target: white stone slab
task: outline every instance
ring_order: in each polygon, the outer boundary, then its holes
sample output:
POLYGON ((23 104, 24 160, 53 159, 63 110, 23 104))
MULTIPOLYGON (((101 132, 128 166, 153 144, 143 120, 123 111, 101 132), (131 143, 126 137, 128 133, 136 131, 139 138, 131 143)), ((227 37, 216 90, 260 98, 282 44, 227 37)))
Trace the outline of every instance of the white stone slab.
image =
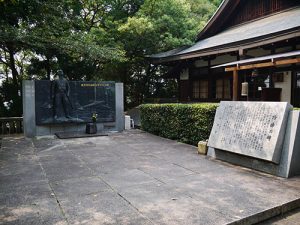
POLYGON ((227 151, 248 156, 273 162, 279 164, 283 143, 288 116, 292 108, 290 104, 282 102, 221 102, 217 110, 213 127, 209 140, 208 146, 218 149, 227 151))
POLYGON ((35 112, 35 82, 33 81, 23 80, 22 87, 22 92, 23 92, 22 96, 23 106, 23 119, 24 133, 25 137, 27 137, 31 138, 35 136, 36 136, 36 128, 35 121, 36 117, 35 112))

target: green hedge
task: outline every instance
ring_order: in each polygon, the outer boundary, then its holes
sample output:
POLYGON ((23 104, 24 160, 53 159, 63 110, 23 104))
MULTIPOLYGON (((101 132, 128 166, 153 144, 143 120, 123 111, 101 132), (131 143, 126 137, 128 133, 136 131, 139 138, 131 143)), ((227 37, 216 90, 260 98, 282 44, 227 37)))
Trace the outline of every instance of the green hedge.
POLYGON ((200 104, 146 104, 139 106, 141 113, 141 121, 142 129, 150 133, 163 137, 171 139, 190 144, 197 145, 198 141, 208 140, 213 124, 215 114, 218 104, 208 103, 202 103, 200 104))
POLYGON ((294 108, 294 110, 300 110, 300 108, 294 108))

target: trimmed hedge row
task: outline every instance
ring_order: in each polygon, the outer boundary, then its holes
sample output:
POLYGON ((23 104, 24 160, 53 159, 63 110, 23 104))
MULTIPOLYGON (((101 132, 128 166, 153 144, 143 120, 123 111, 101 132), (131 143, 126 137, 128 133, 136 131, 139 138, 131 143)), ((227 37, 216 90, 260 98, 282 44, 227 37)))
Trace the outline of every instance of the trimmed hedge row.
POLYGON ((185 143, 196 145, 199 141, 208 140, 213 124, 215 114, 218 104, 210 103, 202 103, 200 104, 146 104, 139 106, 141 113, 141 123, 142 129, 150 133, 163 137, 179 141, 185 143))

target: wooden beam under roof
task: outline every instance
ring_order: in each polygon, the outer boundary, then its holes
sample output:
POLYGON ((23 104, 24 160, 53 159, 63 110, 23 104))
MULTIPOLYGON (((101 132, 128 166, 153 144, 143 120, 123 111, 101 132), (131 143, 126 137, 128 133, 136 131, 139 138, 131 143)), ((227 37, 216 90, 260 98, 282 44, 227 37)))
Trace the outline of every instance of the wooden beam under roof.
POLYGON ((270 67, 277 66, 287 65, 291 64, 295 64, 300 63, 300 58, 297 58, 293 59, 288 59, 275 61, 260 63, 246 65, 240 66, 229 67, 225 68, 225 71, 228 72, 233 71, 244 70, 260 68, 270 67))

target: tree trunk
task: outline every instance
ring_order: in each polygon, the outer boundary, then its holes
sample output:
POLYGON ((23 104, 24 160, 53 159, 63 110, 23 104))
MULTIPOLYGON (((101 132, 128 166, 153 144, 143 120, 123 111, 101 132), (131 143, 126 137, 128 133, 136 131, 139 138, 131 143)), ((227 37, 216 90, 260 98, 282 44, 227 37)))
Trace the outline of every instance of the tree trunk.
POLYGON ((8 83, 9 77, 8 66, 6 65, 4 66, 5 70, 6 80, 8 83))
MULTIPOLYGON (((144 97, 145 95, 147 99, 150 95, 151 96, 150 86, 151 84, 151 77, 156 67, 151 65, 150 63, 147 67, 145 74, 144 81, 144 87, 145 85, 144 92, 144 97)), ((144 99, 141 100, 144 101, 144 99)))
POLYGON ((50 61, 48 57, 46 57, 46 63, 45 67, 47 68, 45 68, 47 72, 47 80, 50 80, 51 76, 50 78, 51 74, 51 70, 50 61))
POLYGON ((12 74, 13 79, 13 83, 17 88, 18 84, 18 72, 16 68, 16 65, 14 55, 15 52, 13 46, 11 45, 7 45, 7 47, 9 55, 9 61, 10 67, 12 74))
POLYGON ((126 99, 126 97, 128 94, 127 86, 128 82, 128 77, 127 75, 128 71, 126 66, 124 66, 121 71, 122 71, 120 75, 121 76, 120 79, 123 83, 124 91, 124 106, 127 111, 128 105, 126 99))

